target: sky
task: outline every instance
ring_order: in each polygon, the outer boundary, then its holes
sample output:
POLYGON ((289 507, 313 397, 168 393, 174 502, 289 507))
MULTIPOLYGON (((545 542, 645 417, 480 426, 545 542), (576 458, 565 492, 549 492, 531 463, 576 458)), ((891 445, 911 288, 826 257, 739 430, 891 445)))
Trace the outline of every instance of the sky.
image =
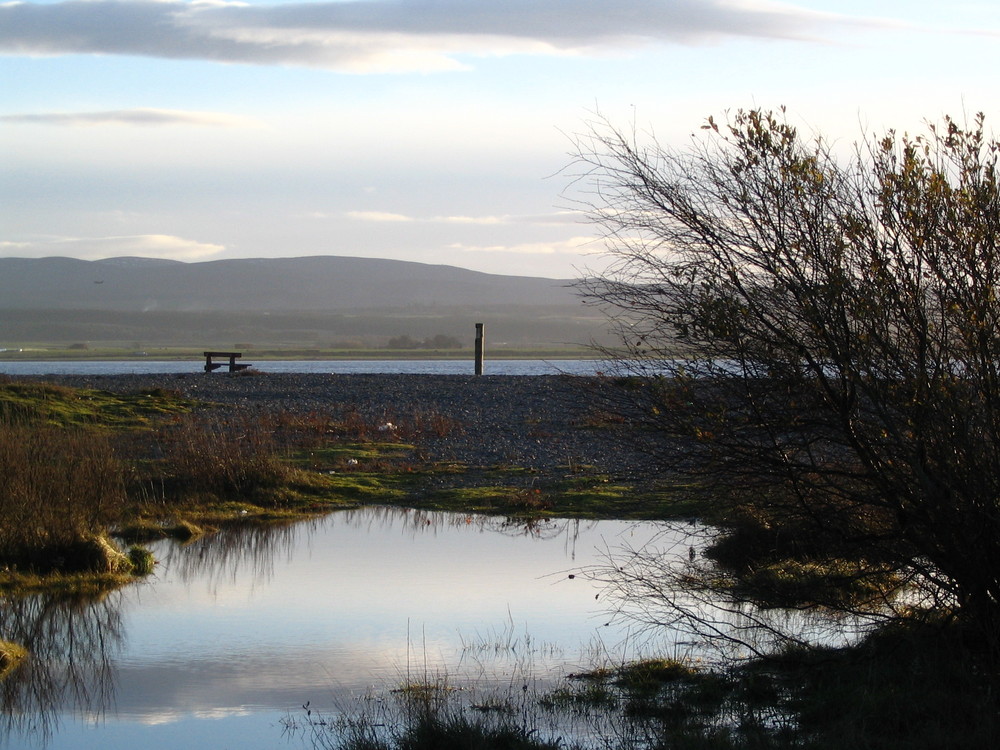
POLYGON ((1000 4, 992 0, 799 0, 791 3, 756 0, 227 0, 0 0, 0 256, 97 258, 136 256, 202 261, 232 258, 337 255, 389 258, 452 265, 493 273, 572 278, 607 263, 597 231, 579 211, 571 175, 573 135, 584 132, 597 113, 617 125, 652 133, 663 146, 684 148, 706 120, 744 107, 785 108, 794 124, 844 145, 887 131, 915 132, 946 114, 967 118, 982 110, 995 130, 1000 119, 996 82, 1000 68, 1000 4))

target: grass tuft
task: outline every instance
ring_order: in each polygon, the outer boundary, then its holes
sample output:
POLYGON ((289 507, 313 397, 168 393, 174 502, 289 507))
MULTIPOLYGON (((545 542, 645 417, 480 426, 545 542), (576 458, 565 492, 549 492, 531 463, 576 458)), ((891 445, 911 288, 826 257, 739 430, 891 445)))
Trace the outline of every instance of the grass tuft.
POLYGON ((0 682, 11 674, 24 660, 28 654, 27 650, 23 646, 12 642, 0 640, 0 682))
POLYGON ((132 567, 132 573, 137 576, 144 577, 152 574, 155 567, 156 561, 152 553, 147 549, 138 545, 132 545, 128 551, 128 557, 132 567))

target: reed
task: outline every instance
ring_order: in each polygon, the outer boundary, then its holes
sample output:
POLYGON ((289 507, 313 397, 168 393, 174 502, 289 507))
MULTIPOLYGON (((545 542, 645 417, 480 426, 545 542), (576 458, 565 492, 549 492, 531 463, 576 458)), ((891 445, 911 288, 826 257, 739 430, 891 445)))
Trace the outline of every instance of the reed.
POLYGON ((64 569, 105 568, 112 563, 101 541, 108 524, 121 515, 126 503, 123 468, 109 442, 103 435, 77 428, 59 428, 7 419, 0 421, 0 518, 0 558, 6 565, 32 569, 64 569))
POLYGON ((560 738, 543 736, 540 730, 541 713, 526 708, 528 701, 520 689, 494 693, 482 701, 469 705, 467 693, 451 685, 445 677, 428 682, 408 683, 391 693, 392 700, 369 702, 366 710, 327 721, 322 717, 317 717, 305 706, 314 747, 324 750, 554 750, 568 750, 576 746, 560 738))
POLYGON ((176 496, 213 496, 220 499, 251 499, 263 491, 278 488, 288 479, 291 469, 279 458, 272 432, 250 417, 196 414, 191 414, 161 428, 156 436, 162 458, 154 470, 160 474, 161 484, 176 496))

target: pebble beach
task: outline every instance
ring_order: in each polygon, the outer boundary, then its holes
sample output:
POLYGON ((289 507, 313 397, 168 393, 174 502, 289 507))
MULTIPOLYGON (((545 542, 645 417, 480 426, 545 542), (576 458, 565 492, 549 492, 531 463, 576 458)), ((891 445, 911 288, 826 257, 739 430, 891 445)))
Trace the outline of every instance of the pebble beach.
POLYGON ((178 392, 191 399, 228 405, 239 410, 342 413, 352 409, 379 423, 402 425, 416 414, 437 414, 452 420, 456 427, 444 436, 424 435, 418 439, 418 448, 433 461, 456 461, 470 467, 519 466, 547 476, 573 466, 588 466, 622 477, 635 477, 642 462, 641 454, 616 438, 612 431, 594 426, 600 411, 594 400, 595 377, 556 375, 443 375, 381 374, 369 375, 258 373, 249 374, 203 373, 151 375, 126 374, 81 376, 69 375, 23 378, 119 393, 159 388, 178 392))

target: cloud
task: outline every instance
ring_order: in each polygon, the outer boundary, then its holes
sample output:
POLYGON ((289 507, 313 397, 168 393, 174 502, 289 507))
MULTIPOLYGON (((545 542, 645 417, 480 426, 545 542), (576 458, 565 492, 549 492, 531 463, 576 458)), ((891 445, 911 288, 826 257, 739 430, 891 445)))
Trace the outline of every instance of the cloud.
POLYGON ((554 213, 529 215, 523 215, 512 217, 512 221, 516 223, 540 225, 550 225, 581 224, 587 222, 587 217, 585 213, 581 211, 559 211, 554 213))
POLYGON ((603 252, 604 246, 592 237, 574 237, 567 240, 554 242, 539 242, 508 245, 474 246, 457 243, 449 245, 449 249, 456 250, 460 252, 483 253, 504 253, 546 255, 566 254, 581 255, 603 252))
MULTIPOLYGON (((580 223, 585 215, 578 212, 567 211, 550 214, 526 215, 500 215, 470 216, 456 215, 425 217, 416 217, 397 213, 373 211, 349 211, 346 215, 352 219, 373 222, 410 222, 494 226, 500 225, 521 224, 547 225, 580 223)), ((323 218, 327 215, 316 215, 323 218)))
POLYGON ((451 216, 438 216, 427 219, 428 222, 435 223, 452 224, 475 225, 485 225, 492 226, 509 223, 508 217, 500 216, 469 216, 453 215, 451 216))
POLYGON ((760 0, 616 0, 612 13, 606 0, 400 0, 349 0, 251 5, 239 2, 190 2, 182 0, 67 0, 53 3, 8 2, 0 5, 0 53, 11 55, 48 55, 81 54, 126 55, 268 65, 309 66, 359 72, 456 70, 467 66, 462 56, 522 54, 574 54, 615 51, 651 43, 697 44, 729 37, 802 39, 825 35, 833 25, 874 26, 882 24, 760 0))
POLYGON ((199 242, 169 235, 148 235, 119 236, 92 238, 64 238, 34 242, 0 242, 0 256, 13 257, 40 257, 65 256, 91 260, 114 257, 131 256, 179 260, 194 260, 217 254, 225 250, 225 246, 199 242))
POLYGON ((554 213, 527 215, 475 216, 438 216, 424 220, 429 222, 455 224, 488 225, 557 225, 582 223, 585 219, 585 215, 581 212, 569 211, 562 211, 554 213))
POLYGON ((17 114, 0 116, 0 122, 19 124, 42 124, 64 126, 122 125, 131 126, 171 126, 175 125, 223 127, 242 127, 250 124, 249 120, 228 115, 206 112, 194 112, 145 108, 90 112, 62 112, 17 114))
POLYGON ((395 223, 416 221, 413 217, 395 213, 375 211, 349 211, 346 215, 352 219, 371 222, 384 222, 395 223))
POLYGON ((186 711, 187 710, 169 710, 141 712, 136 713, 137 722, 146 726, 159 726, 173 724, 193 718, 214 720, 235 717, 243 717, 252 715, 251 711, 244 707, 220 707, 211 709, 186 711))

